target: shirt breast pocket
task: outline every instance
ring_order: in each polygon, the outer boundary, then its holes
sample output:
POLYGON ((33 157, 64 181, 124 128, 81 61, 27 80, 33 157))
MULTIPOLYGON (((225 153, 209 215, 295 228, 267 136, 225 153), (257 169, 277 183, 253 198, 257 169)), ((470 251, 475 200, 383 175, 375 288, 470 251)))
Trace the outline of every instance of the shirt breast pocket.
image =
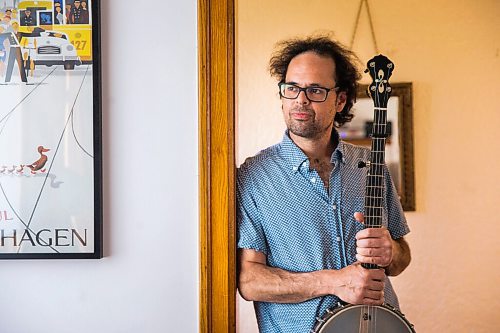
POLYGON ((354 215, 357 212, 364 213, 364 197, 360 196, 358 196, 347 199, 344 205, 344 212, 343 216, 344 218, 343 222, 344 230, 343 229, 347 253, 348 264, 353 264, 356 260, 355 256, 356 252, 356 233, 365 228, 362 223, 355 220, 354 215))
POLYGON ((355 197, 347 198, 344 204, 344 216, 348 218, 350 220, 354 220, 354 213, 359 212, 364 214, 364 197, 362 196, 357 196, 355 197))

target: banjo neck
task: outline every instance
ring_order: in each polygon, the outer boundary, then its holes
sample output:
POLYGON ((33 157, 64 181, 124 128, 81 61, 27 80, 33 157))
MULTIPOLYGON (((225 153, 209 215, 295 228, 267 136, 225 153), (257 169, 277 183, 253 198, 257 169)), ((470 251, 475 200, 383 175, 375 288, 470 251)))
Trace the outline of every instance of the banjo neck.
MULTIPOLYGON (((387 81, 391 75, 394 65, 389 59, 380 54, 368 61, 366 72, 370 72, 373 82, 368 89, 368 95, 374 100, 374 120, 371 133, 371 148, 370 159, 366 162, 362 161, 358 162, 358 167, 368 167, 365 191, 365 228, 380 228, 382 224, 384 185, 385 143, 388 136, 387 123, 387 103, 392 89, 387 81)), ((311 332, 316 333, 360 332, 409 333, 415 333, 413 326, 397 309, 387 304, 379 305, 340 305, 334 310, 329 309, 323 317, 318 317, 316 323, 311 332)), ((377 265, 369 264, 361 264, 366 268, 377 268, 377 265)))
MULTIPOLYGON (((374 119, 371 132, 371 144, 370 161, 363 164, 368 167, 365 190, 365 228, 380 228, 382 225, 383 201, 384 193, 384 177, 385 149, 386 139, 389 135, 387 123, 387 105, 392 89, 388 81, 394 68, 394 64, 386 57, 382 55, 378 55, 368 61, 365 72, 369 72, 372 78, 372 82, 366 91, 374 103, 374 119)), ((361 264, 366 268, 379 268, 374 264, 361 264)))

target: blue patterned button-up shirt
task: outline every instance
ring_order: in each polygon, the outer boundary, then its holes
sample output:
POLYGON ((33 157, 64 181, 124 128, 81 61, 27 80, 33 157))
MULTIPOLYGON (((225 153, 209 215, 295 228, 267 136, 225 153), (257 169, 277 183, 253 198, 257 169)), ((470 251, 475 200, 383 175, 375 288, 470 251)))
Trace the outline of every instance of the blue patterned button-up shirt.
MULTIPOLYGON (((293 272, 308 272, 326 269, 340 269, 355 262, 356 247, 354 235, 364 227, 353 218, 355 212, 363 212, 366 175, 366 168, 358 168, 358 161, 368 161, 370 150, 340 141, 330 160, 334 167, 330 177, 329 190, 326 190, 319 175, 314 169, 310 169, 308 158, 290 138, 286 132, 282 142, 264 150, 255 156, 247 159, 237 171, 238 248, 253 249, 267 255, 267 265, 293 272)), ((333 295, 293 304, 284 304, 265 302, 254 302, 260 333, 300 333, 309 332, 314 325, 317 316, 322 316, 327 309, 338 303, 339 299, 333 295)), ((387 227, 394 239, 404 236, 409 230, 394 186, 386 168, 384 193, 386 198, 383 210, 383 225, 387 227)), ((385 302, 398 307, 398 301, 388 278, 386 279, 385 302)))

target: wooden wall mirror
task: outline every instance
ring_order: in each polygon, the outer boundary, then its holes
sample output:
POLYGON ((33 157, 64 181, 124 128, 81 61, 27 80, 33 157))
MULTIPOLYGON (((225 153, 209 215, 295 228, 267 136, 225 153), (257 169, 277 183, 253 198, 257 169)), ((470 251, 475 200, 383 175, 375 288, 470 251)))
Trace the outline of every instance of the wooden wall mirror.
MULTIPOLYGON (((413 141, 413 130, 412 87, 412 83, 391 83, 392 93, 388 103, 388 124, 390 124, 391 134, 386 143, 386 162, 396 187, 404 210, 409 211, 415 211, 414 178, 413 141)), ((369 126, 373 118, 373 100, 366 95, 367 85, 360 85, 357 96, 357 101, 353 108, 353 112, 355 116, 352 121, 339 129, 340 135, 343 140, 359 145, 370 147, 371 142, 369 136, 369 126)))

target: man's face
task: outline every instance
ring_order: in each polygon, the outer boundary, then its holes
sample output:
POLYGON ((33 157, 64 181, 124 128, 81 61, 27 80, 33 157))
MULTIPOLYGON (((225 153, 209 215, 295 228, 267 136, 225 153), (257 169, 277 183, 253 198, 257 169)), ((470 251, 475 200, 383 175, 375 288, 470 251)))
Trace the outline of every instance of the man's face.
POLYGON ((79 8, 80 6, 80 2, 75 1, 74 4, 76 8, 79 8))
MULTIPOLYGON (((305 138, 312 139, 317 139, 325 135, 330 135, 335 114, 343 109, 346 100, 344 91, 337 94, 335 90, 329 91, 327 99, 323 102, 310 102, 303 90, 296 99, 288 99, 282 98, 282 106, 283 114, 287 127, 292 134, 305 138)), ((335 87, 336 83, 334 79, 335 75, 335 63, 331 58, 320 56, 313 52, 307 52, 298 55, 292 59, 288 67, 285 80, 286 83, 291 83, 303 88, 316 86, 330 89, 335 87)))

